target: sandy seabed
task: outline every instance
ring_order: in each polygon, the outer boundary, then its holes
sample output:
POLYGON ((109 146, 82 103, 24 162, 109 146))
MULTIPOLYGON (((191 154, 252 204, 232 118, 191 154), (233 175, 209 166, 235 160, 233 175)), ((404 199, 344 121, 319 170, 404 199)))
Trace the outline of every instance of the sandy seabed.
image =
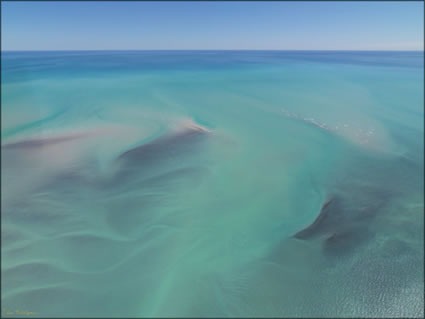
POLYGON ((2 316, 15 311, 31 312, 31 317, 343 317, 424 317, 424 293, 423 103, 423 53, 299 52, 178 52, 91 52, 79 53, 54 52, 48 53, 2 53, 2 265, 2 316))

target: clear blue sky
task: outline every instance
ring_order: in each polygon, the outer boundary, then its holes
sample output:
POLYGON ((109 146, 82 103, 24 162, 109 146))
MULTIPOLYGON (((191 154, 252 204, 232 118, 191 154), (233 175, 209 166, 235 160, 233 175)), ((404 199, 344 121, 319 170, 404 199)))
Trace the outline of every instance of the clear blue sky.
POLYGON ((339 50, 423 50, 424 24, 424 2, 418 2, 230 2, 126 2, 2 2, 2 50, 108 50, 145 49, 218 49, 339 50))

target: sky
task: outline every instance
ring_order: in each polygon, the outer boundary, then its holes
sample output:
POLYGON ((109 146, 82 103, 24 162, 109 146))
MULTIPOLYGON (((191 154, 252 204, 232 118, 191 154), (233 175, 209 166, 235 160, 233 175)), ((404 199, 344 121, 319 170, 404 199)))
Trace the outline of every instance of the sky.
POLYGON ((277 2, 122 2, 51 2, 8 2, 1 1, 1 50, 197 50, 395 50, 424 50, 424 2, 277 2))

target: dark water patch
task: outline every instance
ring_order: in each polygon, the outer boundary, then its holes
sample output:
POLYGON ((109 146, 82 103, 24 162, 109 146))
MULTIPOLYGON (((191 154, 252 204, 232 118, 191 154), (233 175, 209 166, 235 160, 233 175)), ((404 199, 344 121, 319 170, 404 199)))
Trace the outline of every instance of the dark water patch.
POLYGON ((134 148, 125 152, 118 157, 118 161, 134 162, 138 163, 151 160, 156 160, 160 158, 160 156, 164 154, 173 155, 180 152, 185 149, 193 143, 200 140, 200 137, 206 136, 206 133, 202 131, 194 129, 185 129, 184 131, 170 136, 161 137, 151 142, 134 148))
POLYGON ((176 162, 183 161, 185 157, 201 152, 200 148, 203 141, 207 138, 207 134, 202 131, 192 129, 188 129, 180 133, 173 135, 159 138, 149 143, 136 147, 125 152, 117 158, 116 163, 119 167, 117 172, 111 180, 106 184, 111 186, 131 180, 135 176, 139 176, 143 173, 148 173, 155 167, 163 166, 170 161, 176 162))
POLYGON ((376 233, 380 231, 379 216, 388 214, 388 208, 398 199, 405 195, 408 189, 404 183, 411 183, 411 179, 406 177, 412 174, 409 167, 402 167, 398 158, 379 158, 367 153, 353 153, 357 154, 348 160, 343 169, 343 174, 336 174, 333 184, 327 186, 328 200, 324 202, 315 220, 305 228, 296 233, 293 237, 299 240, 312 240, 320 243, 324 253, 328 256, 348 256, 358 249, 373 241, 376 233))
POLYGON ((329 236, 323 241, 323 245, 324 253, 331 256, 342 256, 348 254, 352 254, 354 250, 361 246, 365 243, 370 240, 374 237, 374 233, 369 230, 366 225, 358 225, 358 224, 347 229, 342 229, 337 231, 329 236))
POLYGON ((23 149, 25 150, 34 148, 38 148, 42 147, 70 141, 85 137, 86 136, 90 134, 85 133, 87 134, 72 135, 61 137, 55 137, 35 139, 31 139, 17 142, 8 144, 7 144, 1 147, 4 149, 23 149))
POLYGON ((384 208, 388 203, 392 195, 382 190, 373 189, 369 192, 366 188, 364 191, 357 194, 353 192, 342 195, 336 195, 326 202, 322 207, 318 216, 314 222, 306 228, 295 234, 294 237, 301 240, 308 240, 318 238, 322 241, 324 250, 327 254, 334 255, 340 255, 352 252, 356 247, 373 238, 374 231, 369 229, 369 225, 379 213, 384 211, 384 208))
POLYGON ((318 216, 311 225, 304 229, 294 235, 295 238, 302 239, 307 239, 312 237, 323 231, 330 226, 325 225, 333 222, 329 222, 329 219, 338 218, 338 212, 341 212, 342 209, 340 201, 342 200, 335 196, 336 197, 332 197, 323 204, 318 216))
POLYGON ((100 191, 105 183, 105 177, 101 174, 97 161, 90 159, 85 160, 81 160, 73 164, 68 167, 64 167, 55 174, 45 179, 36 190, 36 192, 49 193, 52 198, 58 198, 62 201, 63 200, 68 202, 76 200, 85 200, 90 193, 94 196, 100 195, 100 191))

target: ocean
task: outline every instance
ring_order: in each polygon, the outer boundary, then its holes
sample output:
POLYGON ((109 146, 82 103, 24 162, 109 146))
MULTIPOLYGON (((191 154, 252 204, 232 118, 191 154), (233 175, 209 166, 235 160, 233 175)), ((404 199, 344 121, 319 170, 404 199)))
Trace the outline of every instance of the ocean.
POLYGON ((409 317, 424 317, 424 52, 323 51, 60 51, 56 52, 2 52, 1 115, 1 291, 3 316, 21 311, 32 317, 409 317))

